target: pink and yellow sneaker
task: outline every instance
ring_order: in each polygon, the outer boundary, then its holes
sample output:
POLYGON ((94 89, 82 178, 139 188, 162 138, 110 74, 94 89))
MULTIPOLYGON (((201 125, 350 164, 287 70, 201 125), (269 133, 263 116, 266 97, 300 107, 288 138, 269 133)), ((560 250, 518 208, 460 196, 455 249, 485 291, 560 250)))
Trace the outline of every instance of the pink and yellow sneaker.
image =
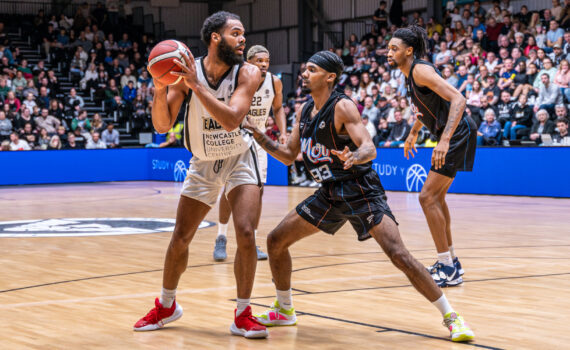
POLYGON ((288 310, 281 308, 277 300, 275 300, 274 305, 268 310, 265 313, 261 314, 254 315, 258 322, 266 326, 292 326, 297 324, 297 320, 294 307, 288 310))

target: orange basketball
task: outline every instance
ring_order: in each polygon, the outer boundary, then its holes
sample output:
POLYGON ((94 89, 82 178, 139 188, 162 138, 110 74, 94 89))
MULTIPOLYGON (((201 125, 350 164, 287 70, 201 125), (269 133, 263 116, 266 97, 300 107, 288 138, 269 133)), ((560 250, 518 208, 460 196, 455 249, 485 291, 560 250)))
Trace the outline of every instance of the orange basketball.
POLYGON ((174 58, 183 63, 185 62, 181 54, 183 52, 189 55, 190 51, 184 43, 176 40, 164 40, 154 46, 149 55, 147 68, 153 78, 167 85, 177 84, 182 78, 168 73, 172 71, 182 71, 174 62, 174 58))

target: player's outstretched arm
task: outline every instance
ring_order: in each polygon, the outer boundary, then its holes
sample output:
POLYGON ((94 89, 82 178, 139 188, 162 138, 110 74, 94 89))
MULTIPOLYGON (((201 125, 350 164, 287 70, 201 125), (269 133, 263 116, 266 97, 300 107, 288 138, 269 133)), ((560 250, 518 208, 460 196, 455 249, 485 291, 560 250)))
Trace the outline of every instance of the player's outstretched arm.
POLYGON ((155 93, 153 98, 152 119, 153 126, 157 132, 162 134, 168 132, 172 127, 176 121, 177 116, 186 94, 184 84, 181 82, 176 85, 168 86, 162 84, 157 80, 153 78, 153 83, 155 87, 155 93))
POLYGON ((335 125, 342 125, 342 128, 346 130, 351 139, 358 148, 351 152, 346 145, 344 150, 331 150, 332 154, 335 155, 344 162, 344 169, 349 169, 353 165, 366 163, 372 160, 376 157, 376 149, 368 132, 363 123, 359 112, 356 106, 353 102, 346 99, 342 99, 335 105, 335 125))
MULTIPOLYGON (((246 118, 244 125, 245 128, 253 131, 254 137, 258 144, 271 155, 286 165, 291 165, 297 157, 300 151, 300 132, 299 127, 300 113, 298 113, 290 135, 286 144, 282 144, 273 140, 261 130, 258 128, 246 118)), ((300 110, 301 112, 303 105, 300 110)))
POLYGON ((450 140, 461 120, 466 106, 466 100, 457 89, 452 86, 439 75, 431 66, 425 65, 417 65, 413 73, 414 80, 418 85, 427 87, 444 99, 450 102, 449 114, 447 123, 440 139, 432 154, 432 165, 437 169, 441 168, 445 163, 445 157, 449 148, 449 144, 450 140))
POLYGON ((280 79, 276 76, 272 75, 273 82, 275 90, 275 96, 272 103, 273 113, 275 117, 275 120, 280 132, 279 141, 281 144, 285 144, 287 139, 286 132, 286 117, 283 108, 282 83, 280 79))
POLYGON ((234 91, 228 105, 220 101, 213 95, 198 81, 194 57, 191 53, 188 56, 182 53, 185 63, 175 62, 182 70, 182 72, 171 72, 172 75, 182 76, 187 87, 192 89, 193 93, 198 97, 206 109, 217 122, 227 131, 235 130, 242 122, 249 110, 253 96, 259 84, 261 76, 260 70, 254 65, 245 62, 238 73, 238 79, 239 83, 234 91))

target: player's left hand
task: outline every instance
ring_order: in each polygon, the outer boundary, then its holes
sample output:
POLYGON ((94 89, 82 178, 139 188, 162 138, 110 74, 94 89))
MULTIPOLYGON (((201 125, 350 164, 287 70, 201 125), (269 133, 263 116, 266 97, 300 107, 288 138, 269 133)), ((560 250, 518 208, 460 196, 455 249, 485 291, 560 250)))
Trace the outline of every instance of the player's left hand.
POLYGON ((286 144, 287 142, 287 135, 286 135, 282 133, 279 137, 278 140, 280 144, 286 144))
POLYGON ((181 54, 183 58, 183 63, 176 59, 175 58, 174 63, 180 67, 182 71, 178 72, 171 71, 170 74, 182 77, 185 84, 188 88, 193 89, 198 85, 198 81, 195 62, 194 58, 191 52, 189 50, 187 56, 183 51, 181 54))
POLYGON ((336 156, 342 161, 344 162, 344 170, 351 168, 355 161, 354 154, 348 147, 349 146, 345 146, 344 150, 342 152, 337 150, 331 150, 331 153, 336 156))
POLYGON ((439 169, 444 166, 445 162, 445 157, 449 149, 449 142, 440 140, 437 145, 434 149, 432 153, 431 164, 436 170, 439 169))

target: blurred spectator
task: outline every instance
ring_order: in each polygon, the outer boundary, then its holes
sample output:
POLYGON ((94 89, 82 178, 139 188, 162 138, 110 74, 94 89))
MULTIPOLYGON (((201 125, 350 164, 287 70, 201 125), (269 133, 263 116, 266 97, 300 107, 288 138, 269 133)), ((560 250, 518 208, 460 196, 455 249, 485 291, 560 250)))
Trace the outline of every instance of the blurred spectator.
POLYGON ((561 118, 556 120, 557 131, 552 134, 553 143, 566 146, 570 146, 570 135, 568 131, 568 119, 564 118, 561 118))
POLYGON ((14 91, 10 91, 9 93, 8 91, 7 97, 4 102, 4 104, 8 105, 10 110, 16 113, 18 113, 20 109, 21 105, 21 104, 20 100, 16 97, 14 91))
POLYGON ((23 101, 23 105, 27 107, 28 109, 33 110, 34 107, 37 106, 34 95, 32 93, 28 93, 25 100, 23 101))
POLYGON ((106 143, 104 141, 100 139, 100 134, 97 132, 92 132, 91 137, 88 141, 85 148, 88 149, 106 149, 107 147, 106 143))
POLYGON ((9 139, 10 135, 12 132, 12 127, 13 129, 12 123, 10 120, 6 118, 6 115, 4 111, 0 111, 0 141, 3 141, 9 139))
POLYGON ((13 127, 15 131, 21 131, 24 127, 26 123, 30 123, 35 130, 36 126, 34 119, 33 121, 33 118, 31 112, 26 106, 21 109, 21 113, 18 114, 13 123, 13 127))
POLYGON ((102 132, 106 129, 106 124, 99 113, 95 113, 91 122, 91 128, 92 132, 96 132, 100 134, 102 132))
POLYGON ((74 110, 77 105, 79 108, 83 108, 85 103, 82 97, 78 95, 77 96, 77 92, 75 88, 72 88, 66 102, 66 108, 70 110, 74 110))
POLYGON ((538 144, 542 144, 541 134, 550 134, 554 133, 555 125, 549 118, 548 112, 544 109, 540 109, 536 114, 538 120, 533 124, 529 138, 534 141, 538 144))
POLYGON ((505 123, 504 128, 504 133, 503 135, 504 139, 517 140, 523 131, 529 131, 532 125, 533 113, 532 109, 527 104, 527 99, 526 95, 520 95, 517 103, 513 109, 513 113, 510 120, 505 123))
POLYGON ((560 90, 556 85, 550 84, 550 78, 547 73, 543 73, 540 77, 542 85, 538 92, 538 98, 534 106, 534 112, 536 112, 540 109, 546 109, 551 116, 555 115, 554 114, 554 105, 562 103, 562 96, 560 90))
POLYGON ((80 144, 76 142, 76 137, 73 132, 69 132, 67 135, 67 142, 64 148, 65 149, 71 150, 74 149, 82 149, 81 145, 80 144))
POLYGON ((477 144, 480 145, 495 146, 499 145, 499 141, 501 132, 501 126, 499 122, 495 120, 496 116, 494 110, 489 108, 484 113, 485 120, 480 126, 477 133, 477 144))
POLYGON ((43 128, 47 130, 47 131, 50 135, 56 133, 57 128, 61 125, 61 124, 60 120, 59 120, 53 116, 48 114, 49 110, 46 108, 42 108, 40 117, 35 118, 34 120, 38 128, 43 128))
POLYGON ((18 151, 25 150, 23 151, 31 150, 31 148, 27 142, 23 140, 20 140, 19 136, 16 132, 12 132, 10 135, 10 150, 13 151, 18 151))
MULTIPOLYGON (((377 124, 379 111, 373 103, 373 100, 371 96, 366 96, 365 100, 364 101, 364 108, 362 112, 362 118, 367 117, 371 124, 372 125, 377 124)), ((372 137, 374 136, 373 134, 372 137)))
POLYGON ((125 103, 132 103, 135 98, 136 98, 137 94, 137 90, 135 86, 134 87, 134 82, 129 80, 127 84, 128 85, 123 88, 123 92, 122 96, 125 103))
POLYGON ((37 145, 38 149, 44 150, 48 149, 51 139, 51 138, 48 134, 47 130, 43 128, 41 128, 38 136, 37 137, 37 145))
POLYGON ((402 115, 400 110, 396 110, 394 113, 395 122, 386 141, 384 142, 380 142, 379 145, 381 147, 398 147, 403 144, 407 137, 411 129, 411 128, 407 122, 403 120, 402 115))
POLYGON ((373 19, 375 23, 377 32, 380 33, 382 28, 387 29, 388 27, 388 14, 386 10, 387 5, 386 1, 380 1, 379 6, 379 8, 374 12, 373 19))
POLYGON ((50 150, 59 150, 63 148, 62 145, 62 143, 58 135, 53 135, 51 138, 47 149, 50 150))
POLYGON ((114 125, 111 123, 109 123, 106 130, 102 132, 101 137, 101 138, 106 144, 108 149, 109 148, 115 148, 119 146, 119 133, 115 130, 114 129, 114 125))
POLYGON ((91 123, 89 119, 88 120, 88 115, 86 110, 81 110, 78 114, 72 121, 71 126, 71 130, 75 131, 75 130, 79 128, 80 132, 83 133, 89 132, 91 129, 91 123))

